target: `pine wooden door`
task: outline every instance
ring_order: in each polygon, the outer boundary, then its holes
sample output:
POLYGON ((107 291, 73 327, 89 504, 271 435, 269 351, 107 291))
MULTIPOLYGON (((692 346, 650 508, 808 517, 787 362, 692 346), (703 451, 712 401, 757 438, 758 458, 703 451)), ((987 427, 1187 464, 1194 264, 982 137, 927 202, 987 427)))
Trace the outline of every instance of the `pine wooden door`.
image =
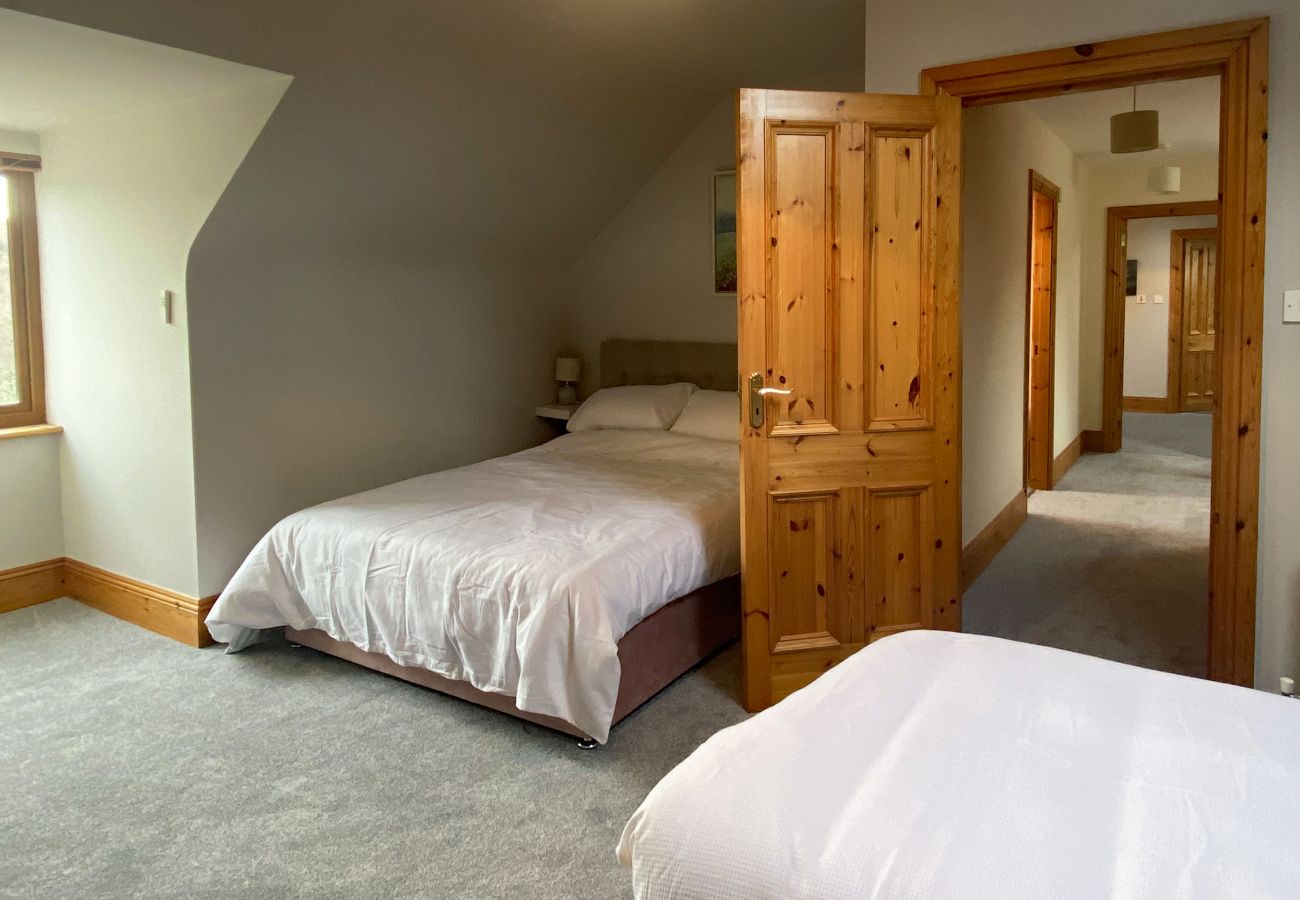
POLYGON ((1217 235, 1212 229, 1195 235, 1185 232, 1181 270, 1182 346, 1180 399, 1182 411, 1208 410, 1212 407, 1216 377, 1215 364, 1215 293, 1217 235))
POLYGON ((742 557, 744 688, 746 707, 760 710, 802 686, 871 641, 908 628, 960 628, 958 581, 960 546, 960 373, 958 309, 960 104, 953 98, 746 90, 740 92, 738 124, 738 291, 740 360, 746 424, 742 434, 742 557))

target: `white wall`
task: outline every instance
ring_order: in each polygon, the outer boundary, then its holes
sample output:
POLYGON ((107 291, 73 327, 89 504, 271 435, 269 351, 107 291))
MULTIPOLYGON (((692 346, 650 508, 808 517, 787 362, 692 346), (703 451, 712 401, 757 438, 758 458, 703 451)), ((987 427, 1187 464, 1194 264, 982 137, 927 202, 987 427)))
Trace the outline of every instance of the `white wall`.
POLYGON ((1025 328, 1027 283, 1029 169, 1033 169, 1059 187, 1054 432, 1054 453, 1059 453, 1079 435, 1078 378, 1079 267, 1086 184, 1076 171, 1073 154, 1058 136, 1021 103, 969 109, 964 117, 964 152, 963 211, 968 224, 978 216, 979 228, 965 228, 962 295, 963 389, 963 542, 969 541, 1023 489, 1025 328))
POLYGON ((1214 152, 1174 153, 1165 151, 1158 155, 1136 154, 1130 157, 1086 159, 1082 163, 1089 185, 1088 206, 1085 223, 1082 268, 1079 381, 1080 385, 1081 419, 1084 428, 1101 429, 1105 314, 1106 223, 1107 209, 1113 206, 1213 200, 1217 197, 1218 160, 1214 152), (1155 164, 1180 166, 1182 170, 1181 191, 1177 194, 1161 194, 1150 190, 1147 180, 1149 169, 1155 164))
POLYGON ((186 260, 194 237, 286 88, 288 80, 278 76, 253 85, 103 120, 68 122, 41 134, 43 169, 37 182, 46 341, 49 420, 66 427, 61 446, 63 545, 67 556, 140 580, 193 595, 198 589, 186 295, 186 260), (159 299, 162 289, 174 292, 175 324, 162 324, 159 299))
POLYGON ((584 361, 583 391, 590 391, 596 382, 600 340, 612 337, 733 342, 737 339, 735 294, 713 294, 711 229, 713 172, 735 168, 735 97, 729 94, 722 99, 574 262, 566 278, 566 337, 584 361))
POLYGON ((29 132, 0 128, 0 150, 31 155, 40 155, 40 144, 39 135, 29 132))
POLYGON ((1257 627, 1257 685, 1275 688, 1277 675, 1300 673, 1300 557, 1295 550, 1295 536, 1300 530, 1300 481, 1287 472, 1300 440, 1300 419, 1291 412, 1300 389, 1300 327, 1281 324, 1282 291, 1300 287, 1300 256, 1291 249, 1295 234, 1300 233, 1300 156, 1289 150, 1300 138, 1300 8, 1291 0, 1153 0, 1140 4, 1106 0, 1096 3, 1031 0, 990 0, 977 4, 954 0, 906 4, 883 0, 868 0, 866 7, 866 83, 868 90, 915 93, 919 71, 926 67, 1123 36, 1268 14, 1272 16, 1269 110, 1269 154, 1263 364, 1262 474, 1257 627))
POLYGON ((1165 398, 1167 394, 1169 300, 1171 292, 1171 234, 1172 230, 1214 227, 1217 220, 1214 216, 1187 216, 1131 220, 1128 229, 1128 259, 1138 261, 1137 295, 1127 297, 1125 303, 1123 390, 1124 396, 1165 398), (1138 303, 1139 295, 1145 302, 1138 303))
POLYGON ((0 571, 64 556, 62 519, 60 503, 59 452, 60 434, 50 434, 0 440, 0 571))

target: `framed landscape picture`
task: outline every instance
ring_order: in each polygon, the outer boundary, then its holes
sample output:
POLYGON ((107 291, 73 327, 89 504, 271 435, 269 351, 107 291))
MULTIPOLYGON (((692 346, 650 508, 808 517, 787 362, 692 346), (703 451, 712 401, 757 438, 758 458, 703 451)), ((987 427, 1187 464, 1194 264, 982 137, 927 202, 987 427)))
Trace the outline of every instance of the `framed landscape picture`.
POLYGON ((736 215, 736 178, 734 170, 713 173, 713 262, 715 294, 731 294, 737 291, 736 215))

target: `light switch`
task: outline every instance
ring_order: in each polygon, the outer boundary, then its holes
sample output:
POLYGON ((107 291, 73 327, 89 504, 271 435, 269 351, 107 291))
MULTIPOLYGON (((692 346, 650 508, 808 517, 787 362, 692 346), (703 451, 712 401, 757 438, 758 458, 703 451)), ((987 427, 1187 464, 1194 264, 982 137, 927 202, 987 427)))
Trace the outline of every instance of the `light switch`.
POLYGON ((1284 292, 1284 300, 1283 323, 1300 323, 1300 290, 1288 290, 1284 292))
POLYGON ((1146 299, 1145 295, 1139 294, 1136 297, 1136 303, 1141 304, 1146 304, 1146 299))
POLYGON ((1155 304, 1164 304, 1164 296, 1160 294, 1154 294, 1152 301, 1155 304))

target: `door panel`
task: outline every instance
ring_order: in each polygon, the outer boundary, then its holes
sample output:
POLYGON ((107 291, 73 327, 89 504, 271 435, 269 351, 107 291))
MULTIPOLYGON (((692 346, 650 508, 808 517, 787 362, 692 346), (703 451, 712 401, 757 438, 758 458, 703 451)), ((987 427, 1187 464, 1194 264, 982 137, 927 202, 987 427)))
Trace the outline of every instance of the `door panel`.
POLYGON ((867 302, 870 327, 869 364, 872 380, 868 401, 870 430, 929 426, 929 324, 933 318, 932 293, 925 288, 924 260, 928 235, 927 172, 929 165, 929 133, 882 133, 873 129, 869 206, 871 227, 870 293, 867 302))
POLYGON ((771 128, 768 135, 770 167, 768 193, 772 205, 769 230, 771 278, 774 289, 769 296, 769 316, 774 326, 768 331, 768 380, 793 390, 778 406, 771 422, 775 430, 794 434, 833 431, 834 371, 819 348, 836 343, 834 294, 832 279, 835 231, 832 219, 837 175, 835 130, 824 123, 771 128))
POLYGON ((1182 322, 1181 409, 1187 411, 1211 409, 1213 403, 1215 379, 1215 289, 1217 245, 1217 237, 1200 237, 1183 240, 1182 283, 1182 322))
POLYGON ((742 384, 757 372, 769 387, 788 392, 762 398, 763 422, 748 423, 742 438, 742 528, 745 702, 758 710, 790 693, 877 637, 916 627, 959 628, 959 369, 957 307, 959 101, 947 98, 744 90, 740 94, 738 180, 739 319, 742 384))

